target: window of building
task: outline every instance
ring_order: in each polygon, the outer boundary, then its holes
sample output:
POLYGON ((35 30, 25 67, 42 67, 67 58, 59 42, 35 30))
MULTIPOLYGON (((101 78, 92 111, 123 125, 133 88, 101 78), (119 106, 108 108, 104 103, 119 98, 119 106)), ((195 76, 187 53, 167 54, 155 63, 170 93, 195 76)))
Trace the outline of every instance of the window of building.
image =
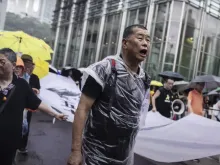
POLYGON ((109 15, 106 16, 106 20, 105 22, 103 36, 102 40, 101 49, 99 60, 103 59, 104 58, 109 55, 113 55, 117 53, 117 49, 119 37, 121 22, 121 18, 122 14, 121 13, 118 13, 109 15))
POLYGON ((96 62, 95 61, 96 52, 97 48, 98 37, 100 25, 100 21, 101 19, 99 16, 98 18, 94 18, 89 20, 88 22, 86 35, 86 39, 84 43, 84 50, 82 55, 81 64, 79 64, 83 67, 86 67, 92 63, 96 62))

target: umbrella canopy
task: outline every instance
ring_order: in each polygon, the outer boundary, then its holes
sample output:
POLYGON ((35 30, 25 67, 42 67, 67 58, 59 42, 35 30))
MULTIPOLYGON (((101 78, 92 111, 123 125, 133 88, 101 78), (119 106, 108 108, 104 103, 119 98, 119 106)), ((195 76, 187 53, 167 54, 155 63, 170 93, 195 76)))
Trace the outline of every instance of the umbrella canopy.
POLYGON ((220 93, 220 87, 218 87, 218 88, 209 92, 208 95, 219 95, 220 93))
POLYGON ((189 84, 189 82, 185 81, 176 81, 175 83, 174 81, 174 86, 178 91, 182 91, 186 89, 187 89, 187 87, 189 84))
POLYGON ((163 78, 170 78, 176 80, 174 81, 179 81, 184 80, 184 77, 180 74, 175 72, 169 71, 165 71, 159 74, 159 76, 163 78))
POLYGON ((47 74, 48 76, 49 70, 49 64, 47 62, 40 59, 36 59, 34 60, 35 66, 33 73, 37 75, 40 79, 46 76, 47 74))
POLYGON ((208 89, 214 89, 220 87, 220 77, 219 77, 212 75, 204 75, 200 76, 196 76, 195 79, 191 81, 190 85, 191 89, 192 87, 193 89, 197 82, 198 83, 205 83, 205 88, 208 89))
POLYGON ((160 87, 164 85, 160 82, 155 80, 152 80, 150 85, 152 86, 156 86, 160 87))
POLYGON ((37 38, 31 36, 21 31, 1 31, 0 34, 0 48, 10 48, 16 52, 20 52, 23 54, 28 54, 32 56, 34 58, 39 58, 42 60, 51 60, 51 55, 49 55, 53 52, 49 45, 47 45, 44 41, 37 38))

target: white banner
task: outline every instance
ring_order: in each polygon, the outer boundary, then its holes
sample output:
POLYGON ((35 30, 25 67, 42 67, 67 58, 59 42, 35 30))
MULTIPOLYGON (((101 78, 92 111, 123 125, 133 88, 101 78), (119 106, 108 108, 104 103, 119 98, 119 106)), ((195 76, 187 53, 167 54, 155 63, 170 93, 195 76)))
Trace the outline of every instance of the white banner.
MULTIPOLYGON (((203 117, 192 114, 177 121, 170 120, 162 116, 158 113, 149 112, 146 118, 145 125, 137 135, 136 142, 134 150, 136 154, 160 162, 178 162, 207 157, 220 154, 220 123, 203 117)), ((74 119, 74 115, 76 108, 77 108, 81 93, 79 89, 73 80, 62 76, 50 73, 49 75, 41 80, 41 88, 40 97, 45 103, 49 105, 55 110, 64 114, 68 116, 68 121, 72 123, 74 119)))
POLYGON ((196 159, 212 156, 220 154, 220 123, 216 121, 205 118, 194 114, 190 114, 190 115, 182 119, 177 121, 173 121, 165 118, 158 113, 149 112, 146 119, 146 126, 139 132, 136 140, 136 144, 134 149, 135 153, 141 156, 160 162, 168 162, 166 163, 186 161, 196 159))
POLYGON ((81 94, 81 92, 74 82, 71 78, 67 78, 62 76, 51 73, 49 73, 49 75, 42 79, 41 79, 40 83, 41 83, 40 97, 44 103, 45 103, 53 109, 58 112, 67 115, 67 121, 72 122, 73 122, 74 118, 74 114, 78 105, 81 94))

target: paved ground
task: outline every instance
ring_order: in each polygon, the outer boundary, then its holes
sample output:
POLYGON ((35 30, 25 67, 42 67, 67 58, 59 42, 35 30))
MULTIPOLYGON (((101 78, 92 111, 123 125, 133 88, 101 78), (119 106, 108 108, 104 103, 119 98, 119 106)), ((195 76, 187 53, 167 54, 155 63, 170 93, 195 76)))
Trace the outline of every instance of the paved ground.
MULTIPOLYGON (((57 121, 53 126, 51 117, 44 114, 38 112, 34 114, 31 126, 30 138, 29 143, 29 152, 28 156, 17 155, 16 162, 17 160, 17 165, 66 165, 66 161, 70 152, 71 132, 71 124, 66 122, 61 122, 57 121)), ((202 159, 200 163, 196 163, 191 161, 187 162, 175 163, 170 164, 164 163, 159 163, 152 161, 146 159, 136 155, 135 158, 135 165, 219 165, 216 159, 202 159)))

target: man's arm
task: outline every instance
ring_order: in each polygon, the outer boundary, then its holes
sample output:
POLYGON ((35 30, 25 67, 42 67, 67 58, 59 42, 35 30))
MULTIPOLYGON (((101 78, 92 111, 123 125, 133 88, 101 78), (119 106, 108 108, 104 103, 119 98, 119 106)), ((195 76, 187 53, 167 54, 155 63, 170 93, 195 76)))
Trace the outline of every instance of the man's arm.
POLYGON ((72 137, 72 148, 71 148, 73 152, 75 151, 79 151, 81 152, 82 141, 82 137, 83 131, 88 114, 88 113, 95 101, 96 100, 84 94, 82 94, 78 107, 76 111, 73 124, 72 137))
POLYGON ((191 104, 192 102, 192 93, 190 92, 187 99, 188 104, 187 102, 188 110, 191 114, 192 112, 193 114, 193 109, 191 104))
POLYGON ((157 111, 156 104, 156 99, 160 96, 160 92, 158 89, 154 95, 153 95, 152 99, 152 103, 153 109, 152 110, 153 112, 157 111))
POLYGON ((188 109, 190 113, 193 113, 193 110, 191 104, 191 100, 188 100, 188 109))
POLYGON ((56 113, 52 110, 50 109, 52 108, 50 108, 45 104, 41 102, 38 108, 38 110, 39 110, 48 114, 60 120, 64 120, 65 118, 66 117, 62 114, 56 113))

